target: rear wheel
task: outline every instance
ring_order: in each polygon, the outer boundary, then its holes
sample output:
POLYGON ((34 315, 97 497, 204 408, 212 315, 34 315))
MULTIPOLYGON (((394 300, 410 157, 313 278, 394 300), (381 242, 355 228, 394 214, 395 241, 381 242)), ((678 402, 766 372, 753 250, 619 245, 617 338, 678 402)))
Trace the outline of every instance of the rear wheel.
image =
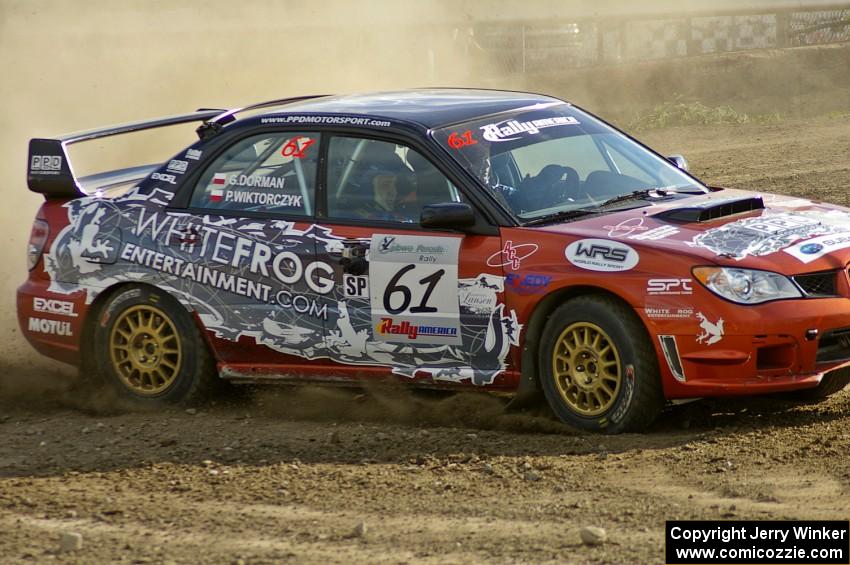
POLYGON ((806 389, 793 393, 799 398, 809 401, 820 401, 844 389, 850 382, 850 367, 844 367, 825 374, 817 387, 806 389))
POLYGON ((540 351, 543 390, 549 404, 562 421, 580 429, 613 433, 643 430, 656 418, 663 405, 657 360, 644 327, 630 308, 610 298, 591 295, 572 299, 555 310, 550 316, 543 333, 540 351))
POLYGON ((172 403, 191 402, 205 397, 217 383, 213 361, 198 329, 182 306, 170 296, 156 289, 147 287, 132 287, 119 292, 106 303, 94 332, 96 371, 103 381, 121 397, 142 405, 152 406, 172 403))

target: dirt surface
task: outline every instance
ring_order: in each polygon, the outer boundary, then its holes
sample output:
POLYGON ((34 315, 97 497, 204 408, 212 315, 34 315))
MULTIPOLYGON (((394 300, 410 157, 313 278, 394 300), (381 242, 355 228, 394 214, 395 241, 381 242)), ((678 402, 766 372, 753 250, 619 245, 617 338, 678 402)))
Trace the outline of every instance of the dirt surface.
MULTIPOLYGON (((850 515, 850 389, 814 407, 783 397, 700 402, 671 408, 648 434, 613 436, 576 434, 545 414, 504 413, 504 400, 485 395, 433 396, 398 390, 353 391, 318 389, 267 388, 196 411, 177 410, 162 414, 120 412, 67 393, 72 371, 39 363, 29 350, 5 354, 0 371, 0 549, 4 562, 303 563, 416 563, 529 562, 651 563, 663 561, 663 527, 666 519, 847 519, 850 515), (609 540, 598 547, 582 545, 578 531, 587 525, 605 528, 609 540), (72 531, 83 535, 83 549, 59 554, 59 536, 72 531)), ((850 204, 850 116, 778 124, 667 129, 640 136, 665 153, 684 152, 696 173, 713 184, 786 193, 850 204)))

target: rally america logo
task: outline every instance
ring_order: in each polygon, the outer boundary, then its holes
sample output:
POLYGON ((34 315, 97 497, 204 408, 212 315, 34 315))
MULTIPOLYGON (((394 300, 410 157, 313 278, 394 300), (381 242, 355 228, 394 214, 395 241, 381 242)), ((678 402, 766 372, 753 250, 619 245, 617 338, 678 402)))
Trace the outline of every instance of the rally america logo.
POLYGON ((481 127, 482 133, 485 140, 492 142, 496 142, 511 141, 519 139, 522 134, 539 134, 541 129, 558 126, 567 125, 578 125, 579 123, 576 118, 569 116, 556 116, 554 117, 521 122, 516 120, 505 120, 501 122, 486 125, 481 127))

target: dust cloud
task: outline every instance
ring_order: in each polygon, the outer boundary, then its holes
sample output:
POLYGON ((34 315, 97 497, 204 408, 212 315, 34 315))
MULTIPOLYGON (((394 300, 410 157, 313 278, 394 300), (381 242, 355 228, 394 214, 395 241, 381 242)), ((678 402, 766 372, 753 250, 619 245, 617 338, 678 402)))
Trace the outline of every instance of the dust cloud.
MULTIPOLYGON (((761 52, 576 69, 554 67, 547 72, 518 75, 494 55, 484 52, 473 30, 480 23, 542 22, 570 17, 598 17, 621 21, 632 13, 676 12, 682 3, 663 0, 638 5, 627 1, 543 0, 523 5, 503 0, 360 1, 334 0, 307 2, 129 0, 125 1, 0 0, 0 96, 5 110, 0 115, 0 223, 3 227, 0 253, 0 397, 13 390, 63 390, 71 369, 38 356, 20 336, 15 315, 14 290, 26 277, 25 250, 32 219, 42 199, 26 189, 26 155, 28 139, 208 107, 226 108, 288 96, 428 86, 477 86, 526 89, 554 94, 577 102, 604 115, 625 115, 676 95, 692 96, 714 104, 732 103, 802 115, 802 108, 850 107, 850 75, 846 74, 847 45, 825 53, 809 50, 786 56, 761 52)), ((194 139, 191 127, 90 143, 86 150, 72 153, 80 173, 164 160, 194 139)), ((690 2, 690 8, 705 14, 710 10, 744 9, 742 2, 690 2)), ((805 0, 779 2, 788 7, 804 5, 805 0)))
MULTIPOLYGON (((0 116, 0 192, 5 200, 0 210, 3 233, 0 249, 0 395, 10 395, 13 388, 31 391, 63 389, 54 382, 72 373, 71 369, 38 356, 21 337, 15 316, 14 289, 26 278, 25 251, 33 216, 43 199, 26 189, 26 155, 28 139, 209 107, 228 108, 258 101, 312 93, 316 94, 447 84, 464 85, 464 69, 456 63, 453 52, 457 38, 446 3, 394 2, 353 3, 341 0, 320 3, 247 1, 236 4, 223 0, 202 2, 131 1, 118 4, 106 1, 67 2, 56 0, 37 2, 0 0, 0 66, 3 70, 0 92, 6 110, 0 116)), ((162 161, 194 139, 191 125, 90 143, 71 153, 80 174, 126 165, 162 161)))

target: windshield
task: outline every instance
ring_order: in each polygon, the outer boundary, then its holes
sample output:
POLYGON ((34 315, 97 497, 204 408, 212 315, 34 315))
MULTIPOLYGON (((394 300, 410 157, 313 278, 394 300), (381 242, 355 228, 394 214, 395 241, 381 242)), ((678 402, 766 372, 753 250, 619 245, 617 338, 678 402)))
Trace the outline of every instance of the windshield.
POLYGON ((455 125, 435 131, 433 136, 462 165, 523 221, 579 210, 594 210, 612 199, 638 191, 658 191, 658 196, 679 192, 707 192, 706 188, 665 159, 658 156, 591 116, 566 103, 540 104, 499 115, 455 125))

